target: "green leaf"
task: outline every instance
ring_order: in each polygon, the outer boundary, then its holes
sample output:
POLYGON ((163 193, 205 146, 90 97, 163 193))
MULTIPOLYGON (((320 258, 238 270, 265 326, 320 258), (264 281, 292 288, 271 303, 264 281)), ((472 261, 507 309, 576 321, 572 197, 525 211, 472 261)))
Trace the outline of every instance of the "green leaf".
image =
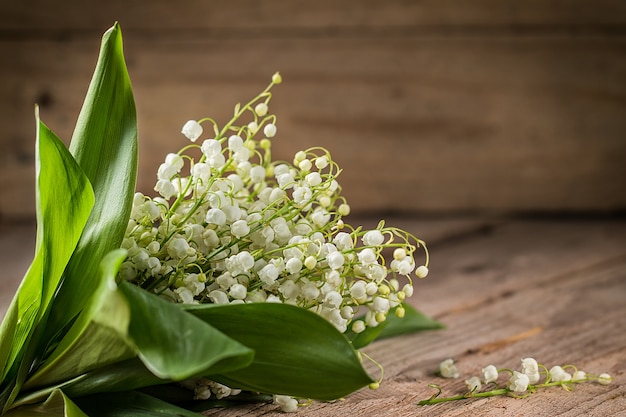
POLYGON ((94 417, 170 417, 174 416, 183 417, 197 417, 200 415, 158 399, 146 394, 134 391, 110 394, 100 394, 76 399, 77 404, 91 416, 94 417))
POLYGON ((101 262, 97 289, 92 295, 86 306, 72 326, 50 355, 33 376, 28 379, 24 385, 24 389, 28 390, 65 381, 97 368, 129 358, 134 357, 135 353, 128 341, 128 328, 130 321, 130 307, 127 300, 117 289, 115 279, 120 265, 126 257, 126 250, 119 249, 108 254, 101 262))
POLYGON ((100 367, 75 378, 20 395, 13 404, 14 408, 29 404, 38 403, 44 400, 55 390, 62 390, 68 397, 75 398, 102 393, 127 391, 139 388, 150 387, 171 383, 172 381, 160 379, 150 372, 137 357, 106 366, 100 367))
POLYGON ((36 159, 37 181, 36 206, 37 214, 37 235, 34 259, 22 282, 10 307, 0 334, 0 351, 2 355, 0 365, 3 369, 0 396, 0 402, 5 410, 17 393, 33 358, 37 354, 35 347, 40 336, 35 330, 47 316, 48 308, 56 291, 67 263, 75 248, 94 202, 94 196, 88 180, 63 143, 39 119, 37 113, 37 154, 36 159))
POLYGON ((405 314, 403 318, 399 318, 392 314, 389 315, 387 322, 379 336, 379 339, 392 337, 404 334, 412 333, 420 331, 441 329, 445 327, 443 324, 431 318, 420 312, 410 305, 405 303, 403 303, 405 314))
POLYGON ((9 307, 1 324, 0 325, 0 376, 4 377, 4 371, 13 349, 13 336, 18 325, 19 315, 18 309, 19 303, 14 300, 9 307))
POLYGON ((56 417, 89 417, 85 413, 60 390, 54 390, 45 402, 39 404, 27 405, 16 408, 8 412, 3 416, 8 417, 39 417, 43 416, 56 417))
POLYGON ((219 372, 237 369, 252 362, 254 352, 223 334, 181 308, 131 284, 122 281, 119 288, 114 282, 120 263, 125 259, 125 251, 120 249, 109 254, 102 263, 100 285, 88 304, 65 337, 35 375, 26 382, 24 388, 30 391, 40 389, 17 399, 21 403, 37 401, 47 396, 51 389, 60 388, 73 397, 103 392, 120 391, 167 383, 201 374, 206 371, 219 372), (138 355, 142 362, 133 358, 138 355))
POLYGON ((208 324, 182 309, 179 305, 170 303, 147 291, 129 283, 121 282, 119 288, 128 299, 131 307, 131 320, 129 328, 129 335, 135 345, 140 358, 147 368, 157 376, 163 379, 180 380, 201 374, 212 369, 219 372, 240 368, 249 364, 254 356, 254 351, 227 336, 208 324))
POLYGON ((229 386, 262 393, 286 394, 301 397, 328 400, 339 398, 373 382, 363 368, 358 355, 344 335, 337 331, 335 327, 319 316, 302 308, 283 304, 265 303, 254 304, 186 306, 189 311, 229 336, 256 351, 254 361, 248 367, 238 370, 208 377, 229 386))
POLYGON ((117 23, 103 35, 101 48, 95 71, 77 122, 69 149, 91 182, 95 195, 95 205, 76 250, 67 268, 64 281, 56 298, 49 325, 50 333, 64 327, 82 310, 97 285, 96 276, 100 261, 109 252, 120 247, 129 218, 135 188, 137 165, 137 131, 135 106, 130 82, 124 59, 121 29, 117 23))
POLYGON ((58 386, 72 398, 107 392, 117 392, 170 383, 170 380, 164 380, 156 376, 146 368, 144 364, 137 358, 133 358, 117 363, 96 369, 58 386))
POLYGON ((395 309, 392 309, 387 316, 387 320, 376 327, 369 327, 363 332, 356 334, 351 331, 346 332, 346 336, 351 340, 354 347, 359 349, 371 343, 375 340, 387 338, 405 334, 428 330, 440 329, 444 327, 443 324, 432 319, 420 312, 407 303, 401 303, 405 310, 405 314, 403 318, 398 318, 395 314, 395 309))

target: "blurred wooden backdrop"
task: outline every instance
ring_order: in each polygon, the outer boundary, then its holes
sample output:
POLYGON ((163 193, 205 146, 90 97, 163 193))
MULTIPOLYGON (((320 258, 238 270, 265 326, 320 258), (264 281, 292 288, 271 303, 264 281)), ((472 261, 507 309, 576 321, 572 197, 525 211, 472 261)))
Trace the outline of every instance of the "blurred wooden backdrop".
POLYGON ((24 0, 0 3, 0 220, 30 219, 34 218, 34 103, 40 104, 42 119, 61 137, 68 141, 96 61, 101 34, 117 20, 124 33, 126 55, 138 109, 140 136, 139 188, 149 193, 154 183, 156 168, 166 153, 179 149, 185 143, 179 132, 186 119, 212 116, 224 122, 236 102, 248 99, 264 88, 274 71, 281 71, 285 83, 275 88, 272 110, 278 113, 279 133, 274 141, 277 157, 290 159, 295 151, 318 144, 329 148, 344 170, 340 180, 356 213, 413 213, 624 212, 626 205, 626 2, 622 0, 557 0, 307 1, 291 0, 269 1, 238 0, 220 1, 64 1, 24 0))

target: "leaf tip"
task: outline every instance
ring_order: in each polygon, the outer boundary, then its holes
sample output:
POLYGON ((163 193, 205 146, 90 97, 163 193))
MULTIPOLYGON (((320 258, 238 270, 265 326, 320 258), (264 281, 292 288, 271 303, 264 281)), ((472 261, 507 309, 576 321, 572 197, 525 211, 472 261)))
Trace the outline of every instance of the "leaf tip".
POLYGON ((102 38, 103 42, 110 38, 117 39, 121 39, 121 27, 118 21, 115 21, 113 25, 104 33, 102 38))

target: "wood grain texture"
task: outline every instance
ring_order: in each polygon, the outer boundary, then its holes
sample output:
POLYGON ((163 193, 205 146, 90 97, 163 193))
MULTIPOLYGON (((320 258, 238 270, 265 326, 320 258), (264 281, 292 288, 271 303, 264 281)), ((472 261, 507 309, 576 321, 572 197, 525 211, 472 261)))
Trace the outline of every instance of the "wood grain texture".
POLYGON ((43 120, 64 139, 69 139, 95 63, 100 35, 114 20, 120 20, 125 34, 126 54, 137 102, 140 133, 140 190, 151 192, 156 170, 164 155, 184 145, 178 129, 187 119, 211 116, 225 122, 235 103, 252 97, 265 86, 272 73, 280 69, 285 82, 276 88, 272 109, 279 115, 279 133, 275 140, 276 156, 287 160, 299 149, 320 145, 328 147, 344 169, 341 181, 355 212, 410 212, 625 211, 626 147, 626 17, 624 2, 604 0, 590 7, 583 1, 510 2, 389 2, 345 3, 257 2, 240 0, 232 2, 190 2, 173 12, 169 3, 160 1, 140 6, 114 0, 103 12, 88 3, 71 2, 52 19, 50 5, 13 3, 0 5, 0 55, 10 58, 0 61, 0 215, 6 218, 33 217, 34 145, 33 103, 40 103, 43 120))
MULTIPOLYGON (((389 218, 387 223, 401 226, 423 238, 429 243, 432 263, 429 278, 416 282, 416 292, 410 301, 419 309, 445 323, 446 329, 379 341, 366 348, 366 352, 385 367, 385 378, 380 388, 374 391, 365 389, 334 403, 315 403, 298 411, 295 416, 327 417, 359 415, 376 417, 381 416, 577 416, 624 415, 626 411, 626 303, 626 221, 520 221, 462 218, 447 220, 415 220, 404 218, 389 218), (440 384, 447 395, 464 394, 464 379, 477 374, 488 364, 517 369, 520 359, 530 356, 547 365, 573 364, 591 373, 609 372, 615 379, 608 387, 586 382, 569 393, 557 387, 543 390, 525 399, 502 397, 419 407, 417 402, 434 394, 428 383, 440 384), (444 380, 434 374, 439 362, 449 357, 455 358, 462 375, 458 380, 444 380)), ((0 312, 4 311, 32 254, 34 227, 28 223, 20 225, 0 225, 0 263, 4 266, 0 294, 0 312)), ((280 416, 276 406, 259 404, 204 412, 208 416, 280 416)), ((352 224, 375 224, 379 218, 358 218, 352 224)), ((368 368, 373 374, 378 370, 370 364, 368 368)))
MULTIPOLYGON (((626 352, 626 307, 623 302, 626 292, 626 225, 622 223, 568 223, 531 222, 498 225, 487 234, 481 233, 431 248, 434 264, 427 279, 418 283, 416 293, 411 301, 419 308, 443 321, 448 327, 444 330, 406 336, 377 342, 367 348, 367 353, 385 366, 385 379, 380 389, 373 391, 365 389, 335 403, 314 403, 292 415, 322 417, 355 415, 370 416, 538 416, 623 415, 626 411, 626 378, 624 371, 626 352), (557 364, 574 364, 589 372, 609 372, 615 379, 611 385, 583 384, 570 393, 558 388, 545 389, 522 400, 504 397, 457 402, 424 407, 417 406, 417 402, 434 394, 428 383, 440 384, 446 395, 460 395, 466 391, 464 379, 480 374, 482 367, 491 364, 501 367, 519 368, 519 359, 530 356, 549 366, 557 364), (434 375, 439 362, 450 357, 455 359, 462 374, 459 379, 445 380, 434 375)), ((232 409, 207 411, 206 416, 281 416, 274 405, 250 405, 232 409)))
MULTIPOLYGON (((380 389, 373 391, 365 389, 334 403, 314 403, 293 415, 320 417, 357 415, 370 416, 493 416, 501 415, 534 416, 622 415, 626 410, 626 320, 626 303, 626 223, 614 221, 518 221, 465 218, 441 220, 415 220, 404 218, 389 218, 388 222, 402 227, 427 240, 431 254, 431 273, 427 279, 416 283, 416 291, 410 303, 446 324, 447 329, 379 341, 366 348, 366 352, 385 367, 385 379, 380 389), (464 379, 476 374, 487 364, 516 368, 521 358, 531 356, 547 365, 574 364, 591 373, 609 372, 615 379, 609 387, 591 383, 579 385, 571 394, 559 388, 546 389, 523 400, 503 397, 418 407, 417 402, 434 394, 428 383, 440 384, 447 395, 463 394, 465 388, 464 379), (455 358, 462 374, 458 380, 444 380, 433 374, 439 362, 449 357, 455 358)), ((0 311, 4 312, 31 255, 34 233, 32 223, 0 227, 0 262, 4 267, 0 296, 0 311)), ((280 416, 275 405, 256 405, 207 411, 206 416, 280 416)), ((350 222, 354 224, 376 224, 378 218, 360 218, 350 222)), ((367 366, 372 373, 377 372, 375 366, 367 366)))

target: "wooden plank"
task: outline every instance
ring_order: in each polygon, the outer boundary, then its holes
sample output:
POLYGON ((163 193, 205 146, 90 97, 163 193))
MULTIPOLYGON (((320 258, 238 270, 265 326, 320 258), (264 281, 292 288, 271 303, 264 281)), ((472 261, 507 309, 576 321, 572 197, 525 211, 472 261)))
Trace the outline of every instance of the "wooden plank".
MULTIPOLYGON (((626 345, 626 314, 624 277, 626 273, 626 223, 542 223, 513 223, 496 229, 489 238, 478 236, 461 242, 446 244, 434 252, 432 257, 456 272, 451 275, 432 275, 420 284, 412 301, 425 312, 441 317, 448 327, 444 330, 402 337, 377 342, 365 350, 385 367, 385 380, 378 391, 364 390, 335 403, 314 403, 293 415, 322 417, 342 415, 385 416, 437 416, 498 415, 535 416, 616 415, 626 409, 626 381, 622 371, 626 345), (464 378, 479 374, 482 367, 491 364, 501 367, 518 368, 521 357, 534 357, 546 365, 574 364, 589 372, 608 372, 616 378, 610 386, 586 383, 577 387, 572 394, 557 388, 543 390, 523 400, 503 397, 450 403, 418 408, 417 402, 434 394, 428 383, 441 384, 445 395, 459 395, 465 392, 464 378), (493 267, 500 270, 499 277, 490 278, 488 273, 464 273, 466 260, 458 258, 460 250, 466 254, 465 259, 490 257, 493 267), (439 362, 449 357, 455 358, 462 374, 460 379, 444 380, 434 374, 439 362), (511 287, 504 296, 495 281, 506 280, 511 287), (570 237, 569 244, 563 245, 563 237, 570 237), (608 239, 606 246, 602 246, 602 235, 608 239), (465 279, 459 286, 458 277, 465 279)), ((251 405, 232 409, 206 411, 207 416, 228 416, 281 415, 273 405, 251 405)))
POLYGON ((518 222, 480 229, 475 235, 463 235, 456 241, 450 240, 431 245, 431 272, 429 279, 416 288, 416 298, 421 308, 442 319, 448 315, 461 314, 483 304, 491 302, 494 295, 505 298, 527 287, 543 285, 544 281, 565 280, 569 275, 621 257, 626 249, 626 225, 622 222, 583 222, 539 222, 518 222), (450 292, 450 288, 464 289, 450 292), (435 285, 441 280, 443 285, 435 285))
POLYGON ((282 34, 281 28, 306 34, 311 29, 336 32, 342 29, 417 27, 425 31, 459 27, 466 32, 469 26, 479 31, 495 27, 508 31, 519 30, 519 25, 574 26, 579 30, 590 25, 605 26, 626 24, 626 6, 620 0, 603 0, 590 3, 584 0, 537 0, 515 1, 484 0, 469 2, 454 0, 408 2, 400 0, 384 1, 341 1, 323 0, 314 2, 282 0, 269 2, 259 2, 247 0, 190 1, 173 4, 165 0, 152 1, 148 4, 111 0, 103 4, 73 0, 65 1, 62 6, 41 0, 27 2, 4 2, 0 7, 0 27, 7 31, 21 31, 22 36, 32 37, 50 30, 60 31, 66 36, 79 36, 78 31, 93 33, 117 20, 132 31, 184 31, 206 29, 217 35, 222 34, 233 36, 251 31, 261 32, 263 36, 282 34))
MULTIPOLYGON (((224 122, 234 103, 247 99, 263 88, 273 71, 280 69, 286 82, 276 89, 272 109, 279 114, 279 134, 276 139, 276 156, 287 160, 299 149, 317 145, 328 147, 345 170, 340 179, 355 212, 503 211, 622 210, 626 207, 623 180, 626 176, 625 105, 626 42, 621 38, 442 38, 432 39, 409 36, 385 38, 334 38, 330 36, 312 39, 188 39, 170 42, 128 38, 126 48, 138 106, 141 142, 139 188, 146 193, 152 189, 156 168, 165 154, 184 145, 178 129, 186 119, 211 115, 224 122)), ((26 41, 0 44, 1 55, 15 57, 0 64, 0 126, 3 134, 0 140, 0 214, 7 218, 33 217, 33 102, 42 102, 42 117, 62 138, 69 138, 95 62, 97 42, 66 42, 26 41)))
MULTIPOLYGON (((626 348, 626 304, 622 303, 626 295, 626 221, 555 221, 496 222, 477 219, 435 220, 411 220, 390 218, 388 223, 401 225, 431 243, 431 273, 427 279, 418 282, 410 303, 447 324, 445 330, 405 336, 377 342, 365 350, 385 367, 385 380, 378 391, 362 390, 335 403, 314 403, 294 414, 319 417, 360 414, 364 416, 437 416, 494 415, 539 416, 616 415, 626 409, 626 377, 622 371, 626 348), (498 398, 452 403, 429 407, 417 407, 417 402, 434 394, 428 383, 438 383, 448 395, 463 394, 464 380, 491 362, 499 367, 517 367, 520 359, 531 355, 547 365, 572 363, 589 372, 608 372, 616 378, 611 385, 582 384, 571 394, 556 388, 544 390, 525 399, 498 398), (438 363, 449 356, 455 358, 463 375, 459 380, 443 380, 433 375, 438 363)), ((0 262, 3 266, 0 306, 5 310, 8 297, 7 277, 21 275, 30 258, 34 235, 33 224, 0 225, 0 262)), ((205 415, 235 416, 280 415, 272 405, 251 405, 225 410, 209 410, 205 415)), ((352 223, 374 223, 378 220, 362 218, 352 223)))

